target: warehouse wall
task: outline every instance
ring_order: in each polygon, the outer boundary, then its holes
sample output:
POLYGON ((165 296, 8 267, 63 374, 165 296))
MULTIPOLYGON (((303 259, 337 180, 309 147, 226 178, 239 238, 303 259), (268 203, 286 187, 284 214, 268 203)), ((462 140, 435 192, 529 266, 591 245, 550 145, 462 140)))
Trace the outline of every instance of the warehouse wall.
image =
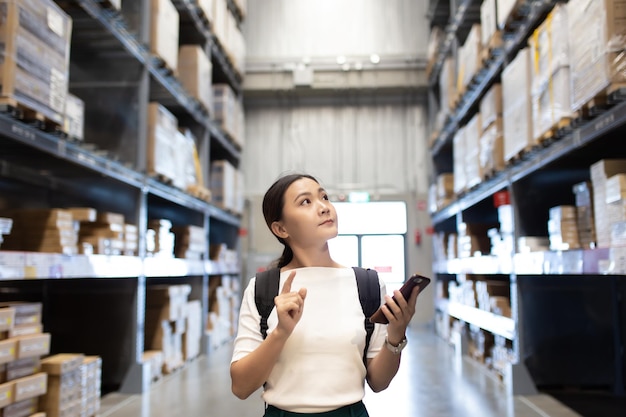
POLYGON ((248 5, 248 19, 245 24, 244 35, 246 39, 248 59, 328 56, 347 55, 369 55, 376 52, 379 56, 408 54, 415 55, 425 55, 429 28, 426 16, 428 1, 402 0, 315 0, 249 0, 248 5))

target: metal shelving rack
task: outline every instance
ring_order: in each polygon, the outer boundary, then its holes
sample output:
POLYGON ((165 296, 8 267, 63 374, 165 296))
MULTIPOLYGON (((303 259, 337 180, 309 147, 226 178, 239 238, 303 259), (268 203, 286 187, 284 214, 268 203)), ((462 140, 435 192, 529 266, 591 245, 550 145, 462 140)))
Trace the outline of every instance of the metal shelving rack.
MULTIPOLYGON (((204 227, 210 242, 226 243, 235 248, 241 217, 146 175, 147 109, 149 101, 158 101, 179 118, 179 123, 193 130, 206 179, 210 160, 225 158, 238 167, 242 151, 212 119, 209 113, 149 51, 149 0, 124 1, 120 12, 96 0, 73 0, 59 3, 73 20, 72 50, 70 61, 70 90, 86 103, 85 142, 79 143, 39 129, 7 114, 0 114, 0 194, 12 205, 47 207, 88 206, 124 214, 127 221, 139 225, 139 256, 67 255, 0 251, 0 278, 3 282, 2 300, 10 300, 18 294, 20 300, 44 302, 44 326, 52 335, 52 352, 77 351, 100 355, 103 359, 103 389, 135 393, 146 391, 150 385, 149 369, 142 363, 146 288, 152 284, 184 283, 192 286, 191 298, 201 300, 204 310, 203 327, 207 321, 209 277, 215 275, 240 275, 239 266, 204 260, 165 259, 146 257, 145 242, 148 218, 168 218, 176 225, 191 224, 204 227)), ((221 48, 194 0, 175 0, 174 4, 181 15, 181 42, 201 45, 210 56, 220 82, 227 82, 240 93, 242 80, 221 48)), ((208 341, 204 337, 202 351, 208 353, 208 341)))
MULTIPOLYGON (((626 281, 623 275, 608 275, 598 267, 599 261, 608 259, 609 249, 556 251, 512 255, 505 263, 491 256, 486 256, 442 262, 433 265, 434 272, 445 280, 456 274, 484 275, 509 282, 513 317, 510 319, 444 300, 437 300, 437 309, 451 317, 512 341, 517 363, 512 363, 505 377, 506 386, 513 394, 527 394, 535 392, 539 384, 583 385, 589 380, 604 384, 606 389, 617 395, 624 395, 626 372, 624 352, 626 310, 622 301, 626 293, 626 281), (572 379, 556 382, 545 375, 532 377, 538 366, 535 362, 530 369, 525 359, 546 347, 538 344, 546 341, 545 332, 558 330, 553 326, 565 326, 559 308, 571 308, 570 301, 558 292, 570 292, 588 308, 601 310, 611 323, 599 331, 613 350, 600 352, 596 349, 588 349, 583 356, 591 362, 578 374, 567 373, 556 364, 550 369, 572 379), (608 360, 612 365, 612 369, 597 370, 594 361, 608 360), (553 306, 543 298, 554 294, 553 306), (548 310, 555 316, 537 317, 548 310), (584 379, 578 375, 586 372, 584 379)), ((458 223, 474 218, 491 222, 498 220, 491 199, 496 192, 506 190, 510 192, 514 213, 515 236, 522 236, 545 225, 548 210, 552 205, 573 204, 572 185, 589 179, 589 166, 601 158, 626 158, 626 151, 620 141, 626 128, 626 103, 622 93, 610 97, 610 104, 592 119, 578 119, 572 127, 544 145, 536 147, 523 158, 511 164, 432 215, 435 230, 455 231, 458 223)), ((431 148, 434 176, 452 169, 452 139, 456 131, 474 115, 482 97, 493 83, 498 81, 501 71, 525 44, 528 37, 554 6, 554 0, 527 0, 520 2, 516 15, 521 16, 514 26, 504 33, 504 46, 492 55, 483 70, 479 72, 433 142, 431 148)), ((461 2, 457 9, 451 1, 446 37, 430 80, 430 115, 436 111, 438 74, 443 61, 454 47, 454 40, 448 40, 455 35, 465 12, 462 8, 473 2, 461 2)), ((578 351, 572 346, 550 346, 558 352, 546 357, 559 363, 558 349, 563 357, 578 351)), ((599 326, 595 319, 582 316, 586 321, 579 326, 599 326)), ((441 5, 442 0, 432 0, 432 17, 441 5)), ((553 365, 544 361, 546 369, 553 365)), ((535 355, 532 360, 542 362, 535 355)))

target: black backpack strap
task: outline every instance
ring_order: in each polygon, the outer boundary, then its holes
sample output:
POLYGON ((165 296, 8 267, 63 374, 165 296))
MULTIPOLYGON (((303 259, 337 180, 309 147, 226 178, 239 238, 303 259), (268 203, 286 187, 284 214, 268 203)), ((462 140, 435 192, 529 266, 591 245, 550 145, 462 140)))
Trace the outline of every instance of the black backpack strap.
POLYGON ((273 268, 268 270, 257 273, 255 283, 255 303, 258 311, 261 317, 260 322, 260 329, 264 340, 267 336, 268 325, 267 321, 269 316, 275 305, 274 302, 274 298, 279 294, 280 268, 273 268))
POLYGON ((377 311, 381 304, 379 279, 376 271, 372 269, 366 269, 358 267, 353 267, 356 277, 360 303, 365 317, 364 321, 364 325, 366 332, 366 341, 363 356, 364 365, 367 367, 367 354, 370 342, 374 329, 374 323, 370 321, 370 317, 377 311))

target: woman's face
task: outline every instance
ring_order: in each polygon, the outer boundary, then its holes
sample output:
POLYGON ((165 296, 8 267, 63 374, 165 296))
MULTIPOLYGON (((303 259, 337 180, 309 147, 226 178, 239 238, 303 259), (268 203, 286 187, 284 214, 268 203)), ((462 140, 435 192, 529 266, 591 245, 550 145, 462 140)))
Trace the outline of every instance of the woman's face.
POLYGON ((290 245, 296 245, 304 247, 324 243, 328 240, 337 236, 338 231, 336 210, 329 200, 327 192, 316 182, 308 178, 301 178, 290 185, 285 193, 282 219, 278 223, 278 229, 273 232, 280 230, 279 236, 289 241, 290 245))

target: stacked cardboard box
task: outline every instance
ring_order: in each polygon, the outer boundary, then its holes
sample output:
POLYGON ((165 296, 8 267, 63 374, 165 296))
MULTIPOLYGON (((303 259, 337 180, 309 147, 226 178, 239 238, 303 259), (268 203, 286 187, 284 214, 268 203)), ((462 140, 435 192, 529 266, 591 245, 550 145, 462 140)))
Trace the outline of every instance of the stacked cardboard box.
POLYGON ((41 316, 42 305, 38 303, 14 302, 2 302, 0 306, 0 410, 3 416, 29 416, 39 411, 39 397, 47 393, 48 376, 41 368, 41 358, 49 354, 50 344, 50 334, 42 333, 41 316))
POLYGON ((427 64, 426 71, 427 77, 429 77, 436 62, 439 54, 439 50, 443 41, 445 32, 438 26, 433 26, 430 33, 427 49, 426 60, 427 58, 427 64))
POLYGON ((135 256, 138 254, 139 238, 139 231, 136 225, 126 223, 124 226, 124 250, 123 254, 127 256, 135 256))
POLYGON ((90 221, 94 216, 86 216, 80 223, 80 241, 84 248, 90 246, 94 254, 115 255, 121 255, 125 249, 125 243, 124 234, 126 225, 124 215, 118 213, 106 212, 96 212, 95 220, 90 221))
POLYGON ((610 246, 610 226, 608 215, 608 207, 606 201, 606 185, 608 178, 621 173, 626 173, 626 160, 620 159, 605 159, 597 162, 592 165, 590 169, 591 179, 593 190, 593 203, 595 227, 597 243, 597 247, 606 248, 610 246))
POLYGON ((64 209, 15 209, 3 211, 3 215, 13 219, 13 227, 12 234, 6 237, 3 247, 4 249, 39 252, 61 253, 68 255, 74 255, 78 253, 78 234, 73 221, 72 213, 64 209))
POLYGON ((67 133, 69 137, 75 140, 84 141, 84 128, 85 106, 84 101, 69 92, 66 97, 65 108, 63 123, 63 131, 67 133))
MULTIPOLYGON (((483 51, 489 51, 489 49, 501 46, 501 33, 498 28, 497 4, 497 0, 484 0, 481 5, 481 40, 483 51)), ((484 52, 482 57, 485 57, 484 52)))
POLYGON ((198 259, 202 259, 206 250, 208 249, 208 238, 205 229, 201 227, 189 225, 187 226, 181 226, 173 227, 172 230, 175 236, 174 253, 177 258, 198 259))
POLYGON ((212 94, 211 82, 212 78, 212 65, 209 58, 200 45, 181 45, 179 49, 178 61, 179 69, 179 77, 183 85, 191 95, 199 101, 211 115, 213 113, 212 94))
POLYGON ((590 182, 586 181, 573 185, 573 192, 575 196, 575 202, 577 218, 577 224, 579 240, 581 247, 587 249, 595 247, 596 238, 594 220, 594 213, 592 191, 592 187, 590 182))
POLYGON ((454 185, 454 191, 455 195, 462 194, 467 188, 467 177, 465 164, 466 162, 465 157, 466 149, 465 130, 465 126, 458 128, 453 139, 453 163, 454 185))
POLYGON ((567 10, 564 4, 557 4, 545 20, 535 31, 529 41, 531 51, 533 72, 532 79, 533 134, 536 141, 540 141, 544 135, 552 130, 569 125, 569 121, 573 116, 570 90, 570 61, 567 10))
POLYGON ((163 352, 163 373, 170 373, 184 365, 183 344, 183 339, 187 330, 188 300, 191 290, 190 285, 177 285, 163 286, 148 286, 146 297, 145 344, 147 350, 155 350, 163 352))
POLYGON ((154 245, 146 245, 150 247, 149 253, 154 256, 170 258, 174 256, 174 247, 175 237, 171 230, 172 228, 172 221, 165 219, 151 219, 148 224, 148 228, 153 232, 154 241, 154 245))
POLYGON ((0 93, 2 97, 8 99, 7 104, 19 104, 39 113, 49 120, 62 126, 65 109, 65 104, 68 91, 70 42, 72 26, 71 18, 52 0, 11 0, 4 4, 3 18, 0 22, 0 45, 2 52, 2 62, 0 66, 2 83, 0 93))
POLYGON ((173 73, 177 73, 178 63, 179 32, 180 20, 179 15, 177 10, 170 0, 151 0, 151 5, 150 9, 151 15, 150 52, 161 58, 165 64, 173 73))
POLYGON ((438 210, 450 204, 454 197, 454 174, 450 173, 442 173, 437 176, 436 183, 436 204, 438 210))
POLYGON ((42 360, 41 364, 42 370, 48 374, 48 391, 40 400, 40 407, 49 417, 60 416, 78 416, 80 411, 80 368, 84 359, 84 355, 80 354, 59 354, 48 357, 42 360))
POLYGON ((507 317, 511 317, 510 300, 510 284, 506 282, 478 280, 475 283, 476 298, 479 309, 492 312, 496 314, 502 315, 507 317))
POLYGON ((465 42, 458 52, 458 81, 457 88, 461 95, 464 94, 473 78, 478 73, 482 66, 481 24, 475 24, 472 27, 465 42))
POLYGON ((479 168, 483 179, 491 173, 501 171, 504 167, 503 142, 503 121, 502 116, 503 108, 501 84, 494 84, 485 94, 480 103, 481 125, 481 130, 479 150, 479 168))
POLYGON ((502 72, 502 80, 504 143, 504 161, 509 161, 534 145, 533 130, 531 90, 531 78, 532 74, 531 65, 530 48, 524 48, 502 72))
POLYGON ((580 248, 580 244, 578 236, 577 217, 576 206, 567 205, 551 207, 549 211, 548 230, 551 250, 567 250, 580 248))
POLYGON ((468 223, 464 222, 459 224, 457 241, 458 247, 458 258, 466 258, 474 256, 477 254, 484 255, 489 254, 491 249, 490 242, 487 232, 490 229, 497 226, 492 224, 468 223))
POLYGON ((216 36, 219 43, 221 45, 236 71, 243 75, 245 68, 245 62, 246 46, 244 38, 238 26, 235 18, 229 10, 227 0, 213 0, 213 27, 213 32, 216 36))
POLYGON ((223 209, 234 211, 236 210, 237 193, 236 186, 236 168, 226 160, 218 160, 211 163, 210 182, 210 188, 212 196, 212 200, 215 205, 223 209))
POLYGON ((626 46, 624 35, 626 35, 626 3, 622 0, 570 0, 567 6, 570 36, 569 41, 571 58, 572 96, 573 110, 578 110, 612 84, 618 86, 626 81, 626 75, 622 69, 626 60, 623 53, 626 46))
POLYGON ((607 179, 606 184, 606 196, 605 200, 607 205, 607 220, 610 226, 611 234, 613 241, 610 246, 616 246, 620 243, 621 239, 617 239, 620 233, 615 233, 613 229, 620 230, 621 228, 620 224, 626 221, 626 174, 617 174, 607 179))
POLYGON ((209 283, 209 312, 207 326, 206 330, 210 340, 209 342, 211 347, 216 348, 231 340, 235 332, 236 320, 233 311, 237 305, 235 301, 236 294, 233 290, 231 283, 226 276, 213 276, 209 283))
POLYGON ((187 319, 186 330, 183 336, 183 343, 182 347, 183 351, 183 360, 188 361, 197 357, 200 355, 200 343, 202 335, 202 307, 199 300, 192 300, 187 303, 187 319))
POLYGON ((175 139, 178 133, 178 121, 174 115, 163 106, 157 103, 150 103, 148 111, 148 146, 147 169, 149 175, 160 176, 166 181, 174 182, 178 175, 179 168, 176 163, 176 159, 172 157, 178 153, 177 143, 175 139))
POLYGON ((232 88, 226 84, 215 84, 213 87, 213 92, 215 120, 229 137, 236 143, 243 147, 244 138, 242 128, 242 119, 243 109, 232 88))
POLYGON ((469 190, 470 189, 476 186, 482 181, 484 174, 481 169, 480 160, 480 139, 482 135, 482 128, 481 113, 479 112, 474 115, 467 124, 465 130, 465 164, 466 186, 469 190))
POLYGON ((102 373, 102 359, 98 356, 85 356, 80 367, 80 414, 76 417, 91 416, 97 415, 100 408, 101 387, 102 373))
POLYGON ((440 106, 442 117, 444 120, 456 106, 457 90, 457 78, 456 57, 447 57, 443 62, 439 80, 439 88, 440 106))

